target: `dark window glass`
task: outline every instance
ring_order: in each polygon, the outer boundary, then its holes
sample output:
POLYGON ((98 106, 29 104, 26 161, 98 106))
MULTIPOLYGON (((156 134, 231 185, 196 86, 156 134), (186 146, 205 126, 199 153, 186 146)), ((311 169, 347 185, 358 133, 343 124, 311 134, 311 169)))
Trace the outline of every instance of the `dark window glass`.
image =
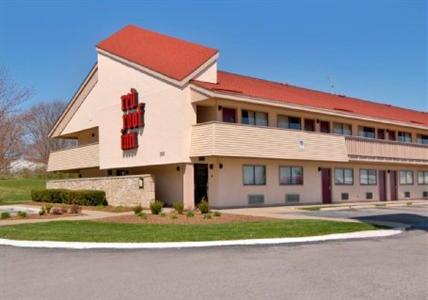
POLYGON ((335 171, 335 184, 338 185, 353 185, 353 169, 349 168, 336 168, 335 171))
POLYGON ((243 168, 243 181, 244 185, 265 185, 266 183, 266 173, 265 166, 257 165, 245 165, 243 168))
POLYGON ((377 174, 375 169, 360 169, 360 184, 363 185, 376 185, 377 183, 377 174))
POLYGON ((279 170, 280 172, 279 176, 280 176, 279 180, 281 185, 302 185, 303 183, 303 168, 301 167, 293 167, 281 166, 279 170))
POLYGON ((401 185, 413 185, 413 171, 407 170, 400 170, 399 173, 399 180, 401 185))

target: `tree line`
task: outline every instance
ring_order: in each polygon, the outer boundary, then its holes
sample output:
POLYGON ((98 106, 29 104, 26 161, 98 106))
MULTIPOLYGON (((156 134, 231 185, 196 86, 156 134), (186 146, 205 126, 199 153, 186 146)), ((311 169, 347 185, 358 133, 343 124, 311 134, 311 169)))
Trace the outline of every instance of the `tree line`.
POLYGON ((66 106, 66 102, 59 100, 40 102, 30 106, 27 101, 34 95, 34 90, 29 88, 20 86, 10 78, 8 72, 4 67, 0 67, 0 174, 7 173, 11 162, 20 158, 25 158, 32 161, 47 163, 50 152, 71 146, 76 143, 74 141, 58 139, 51 139, 47 136, 53 126, 66 106))

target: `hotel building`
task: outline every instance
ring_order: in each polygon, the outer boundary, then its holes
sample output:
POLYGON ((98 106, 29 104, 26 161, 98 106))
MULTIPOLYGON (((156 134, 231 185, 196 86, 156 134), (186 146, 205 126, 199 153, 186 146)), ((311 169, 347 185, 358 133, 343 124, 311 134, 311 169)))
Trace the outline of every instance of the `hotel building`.
POLYGON ((77 172, 80 179, 48 181, 48 187, 85 188, 97 188, 108 190, 107 195, 116 199, 106 199, 114 205, 146 204, 155 198, 168 204, 181 200, 189 209, 205 197, 213 208, 323 203, 338 203, 356 201, 390 201, 400 199, 428 199, 428 113, 270 81, 218 70, 217 65, 219 54, 217 50, 133 26, 127 26, 96 45, 97 61, 50 132, 52 138, 76 139, 78 147, 50 153, 48 171, 77 172), (133 193, 138 188, 143 194, 133 193))

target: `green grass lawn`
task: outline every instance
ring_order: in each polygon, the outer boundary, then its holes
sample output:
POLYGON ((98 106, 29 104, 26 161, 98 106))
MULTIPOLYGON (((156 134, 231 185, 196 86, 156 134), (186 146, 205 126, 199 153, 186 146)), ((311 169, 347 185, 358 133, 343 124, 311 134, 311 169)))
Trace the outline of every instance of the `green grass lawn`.
POLYGON ((281 221, 247 222, 223 224, 179 225, 170 224, 166 225, 152 224, 129 224, 107 223, 88 221, 62 221, 6 226, 0 226, 0 238, 23 240, 75 241, 98 242, 157 242, 222 240, 245 239, 312 236, 336 233, 340 233, 378 229, 378 227, 369 224, 315 220, 285 220, 281 221))
POLYGON ((41 189, 45 188, 46 179, 37 177, 31 177, 29 178, 14 178, 0 179, 0 204, 12 204, 30 201, 31 199, 30 193, 32 189, 41 189))

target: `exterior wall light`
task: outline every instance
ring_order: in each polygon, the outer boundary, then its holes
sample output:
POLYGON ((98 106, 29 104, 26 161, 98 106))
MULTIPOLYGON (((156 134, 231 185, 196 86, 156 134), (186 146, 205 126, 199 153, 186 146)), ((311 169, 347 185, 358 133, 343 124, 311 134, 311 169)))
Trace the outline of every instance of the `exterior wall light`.
POLYGON ((139 189, 144 189, 144 178, 140 177, 138 180, 139 189))
POLYGON ((180 166, 177 166, 176 169, 178 171, 180 171, 180 166))
POLYGON ((223 168, 223 164, 221 162, 219 165, 219 169, 222 169, 223 168))
POLYGON ((222 110, 222 106, 220 104, 218 107, 219 112, 220 111, 222 110))
POLYGON ((209 167, 212 171, 213 168, 215 166, 212 164, 210 164, 209 167))

